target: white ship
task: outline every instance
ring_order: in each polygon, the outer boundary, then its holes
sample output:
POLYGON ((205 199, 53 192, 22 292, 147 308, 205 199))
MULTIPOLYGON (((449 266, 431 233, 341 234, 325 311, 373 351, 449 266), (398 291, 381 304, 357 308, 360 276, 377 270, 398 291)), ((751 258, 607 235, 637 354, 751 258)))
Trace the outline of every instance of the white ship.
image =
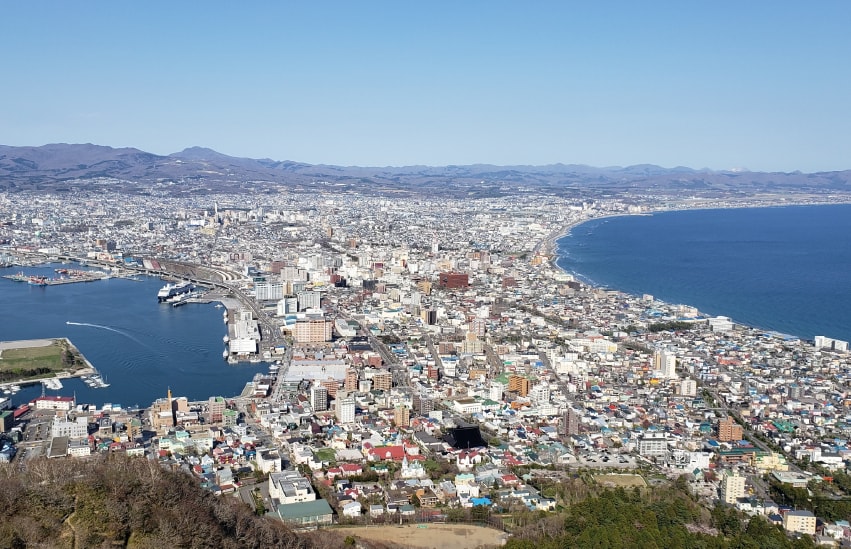
POLYGON ((157 296, 159 302, 166 302, 175 297, 192 291, 196 287, 191 281, 184 281, 173 284, 167 284, 160 289, 157 296))

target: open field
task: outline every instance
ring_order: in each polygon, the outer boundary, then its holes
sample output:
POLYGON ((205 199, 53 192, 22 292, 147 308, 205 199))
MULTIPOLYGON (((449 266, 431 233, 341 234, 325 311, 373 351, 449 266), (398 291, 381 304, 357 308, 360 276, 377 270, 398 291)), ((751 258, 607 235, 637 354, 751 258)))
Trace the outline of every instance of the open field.
POLYGON ((594 480, 602 486, 611 487, 615 487, 630 488, 634 487, 645 488, 647 485, 644 479, 640 475, 630 474, 606 474, 604 475, 595 475, 594 480))
POLYGON ((0 343, 0 383, 9 382, 14 382, 53 377, 57 374, 64 372, 73 372, 86 367, 85 361, 78 351, 65 339, 45 339, 41 340, 15 341, 0 343))
POLYGON ((348 527, 337 529, 338 533, 345 537, 350 535, 368 541, 372 541, 385 544, 389 547, 419 548, 426 549, 465 549, 490 548, 502 546, 506 533, 495 529, 472 525, 456 524, 432 524, 418 524, 390 526, 348 527))

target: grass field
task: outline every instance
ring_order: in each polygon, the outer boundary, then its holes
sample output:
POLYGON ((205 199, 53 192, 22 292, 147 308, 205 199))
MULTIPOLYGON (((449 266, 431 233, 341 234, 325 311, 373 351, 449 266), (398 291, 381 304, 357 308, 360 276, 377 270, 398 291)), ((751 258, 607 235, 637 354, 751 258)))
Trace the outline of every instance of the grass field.
POLYGON ((628 474, 605 474, 603 475, 595 475, 593 480, 602 486, 630 488, 635 487, 643 488, 647 486, 646 482, 640 475, 628 474))
POLYGON ((65 371, 74 371, 85 366, 82 357, 66 340, 44 340, 42 341, 14 342, 5 342, 0 353, 0 382, 12 382, 51 377, 57 373, 65 371), (13 346, 18 342, 21 346, 13 346))

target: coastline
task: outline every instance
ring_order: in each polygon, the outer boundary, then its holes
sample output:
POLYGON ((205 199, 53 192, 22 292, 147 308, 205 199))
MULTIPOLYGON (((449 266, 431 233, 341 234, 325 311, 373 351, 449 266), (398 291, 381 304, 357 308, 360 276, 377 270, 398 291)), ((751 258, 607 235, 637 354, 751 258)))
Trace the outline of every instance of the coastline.
MULTIPOLYGON (((559 240, 570 235, 573 229, 590 221, 631 216, 651 216, 658 213, 726 210, 787 208, 833 206, 847 205, 851 204, 851 199, 844 197, 840 200, 822 201, 811 201, 750 203, 731 205, 714 204, 708 205, 704 204, 694 207, 684 204, 679 204, 675 207, 668 207, 638 212, 620 212, 601 215, 584 215, 569 222, 548 234, 537 246, 538 254, 547 256, 547 261, 556 272, 561 273, 591 288, 616 290, 638 298, 642 294, 616 287, 600 285, 581 273, 568 271, 558 263, 562 256, 559 252, 559 240)), ((734 324, 751 329, 760 330, 786 337, 790 337, 810 342, 818 333, 797 335, 781 329, 760 327, 757 323, 738 321, 723 311, 717 315, 728 316, 734 324)), ((655 292, 651 292, 657 302, 667 305, 686 305, 696 308, 699 317, 713 316, 685 302, 671 301, 655 297, 655 292)), ((831 336, 833 334, 820 334, 831 336)))

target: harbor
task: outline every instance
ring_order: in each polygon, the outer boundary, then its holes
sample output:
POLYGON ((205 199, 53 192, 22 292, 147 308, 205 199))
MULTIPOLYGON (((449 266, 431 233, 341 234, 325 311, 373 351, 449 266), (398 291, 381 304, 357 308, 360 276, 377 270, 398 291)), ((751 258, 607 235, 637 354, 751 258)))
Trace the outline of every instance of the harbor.
POLYGON ((41 274, 27 274, 22 271, 14 274, 6 275, 2 277, 17 282, 24 282, 34 286, 48 286, 97 281, 111 278, 116 275, 101 271, 92 271, 60 268, 56 268, 54 272, 56 276, 51 277, 41 274))
POLYGON ((41 385, 43 390, 60 391, 64 386, 62 380, 75 379, 100 378, 97 370, 68 339, 35 339, 0 342, 0 358, 10 363, 7 365, 0 362, 0 393, 7 396, 18 394, 24 387, 41 385), (55 354, 58 358, 58 365, 54 367, 44 365, 54 362, 50 354, 55 354), (24 375, 13 376, 14 371, 24 373, 24 375), (26 372, 37 372, 37 374, 28 376, 26 372), (49 373, 41 372, 50 369, 49 373))

